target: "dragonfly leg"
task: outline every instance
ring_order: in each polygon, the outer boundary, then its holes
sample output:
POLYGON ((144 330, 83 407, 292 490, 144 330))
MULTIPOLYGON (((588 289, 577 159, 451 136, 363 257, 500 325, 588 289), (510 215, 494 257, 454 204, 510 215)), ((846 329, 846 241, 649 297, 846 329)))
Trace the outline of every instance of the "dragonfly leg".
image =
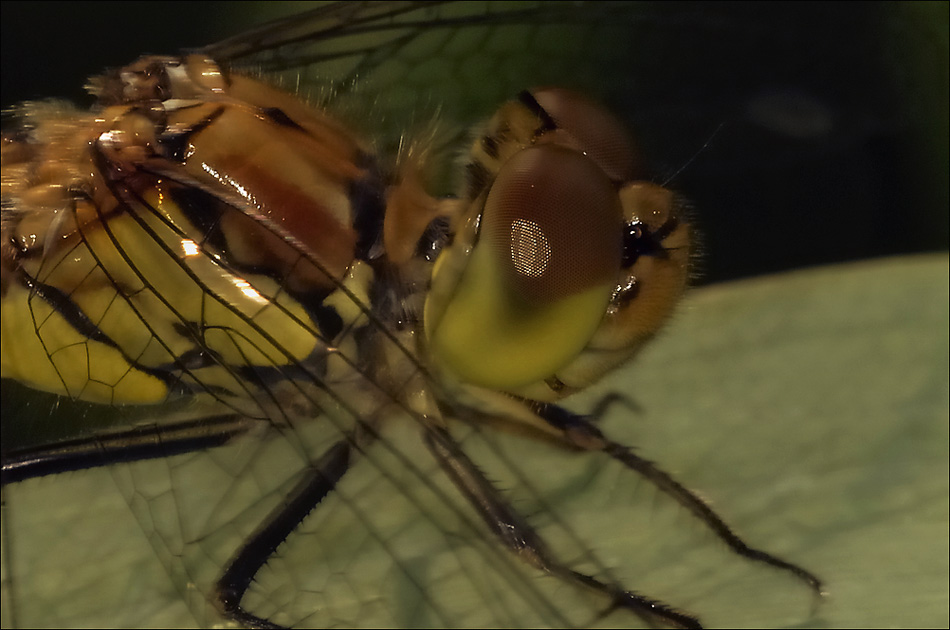
POLYGON ((21 449, 3 454, 2 485, 53 474, 101 467, 114 464, 162 458, 224 445, 239 436, 254 430, 260 422, 244 417, 227 414, 164 425, 144 425, 127 430, 108 432, 58 443, 49 447, 21 449))
POLYGON ((629 396, 617 392, 613 392, 603 396, 596 402, 594 407, 586 417, 597 423, 606 415, 611 407, 616 404, 622 405, 635 414, 642 414, 644 411, 642 406, 629 396))
POLYGON ((216 596, 221 610, 225 616, 248 628, 277 628, 281 627, 242 608, 241 601, 257 573, 273 555, 277 549, 308 515, 333 490, 350 466, 352 446, 349 441, 343 440, 330 447, 313 465, 290 492, 284 502, 274 510, 244 543, 231 560, 216 585, 216 596))
POLYGON ((750 560, 762 563, 790 573, 807 584, 819 598, 824 596, 823 583, 817 576, 803 568, 762 550, 750 546, 742 540, 706 502, 652 462, 634 453, 631 448, 612 441, 585 417, 552 404, 539 403, 531 405, 536 414, 552 426, 561 430, 566 439, 573 445, 586 450, 603 452, 644 477, 687 509, 710 529, 735 553, 750 560))
POLYGON ((543 540, 525 520, 504 499, 500 491, 487 480, 472 460, 468 458, 452 437, 442 427, 426 426, 425 442, 451 480, 477 510, 485 523, 507 548, 524 561, 540 570, 599 592, 609 598, 610 604, 604 613, 619 608, 626 608, 650 622, 661 621, 678 627, 691 628, 701 627, 697 618, 681 612, 663 603, 571 569, 559 562, 547 549, 543 540))

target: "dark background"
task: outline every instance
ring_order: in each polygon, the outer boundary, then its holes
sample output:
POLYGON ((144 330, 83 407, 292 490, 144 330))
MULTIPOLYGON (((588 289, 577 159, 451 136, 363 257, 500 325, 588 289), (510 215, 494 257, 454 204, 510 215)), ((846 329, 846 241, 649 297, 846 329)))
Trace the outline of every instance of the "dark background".
MULTIPOLYGON (((629 109, 644 152, 660 180, 681 192, 693 203, 702 249, 697 283, 708 283, 827 263, 948 248, 948 3, 818 4, 638 3, 643 17, 630 51, 630 66, 603 68, 609 106, 629 109)), ((59 97, 89 104, 81 89, 86 77, 107 67, 124 64, 145 53, 166 53, 215 41, 261 21, 254 3, 4 3, 2 7, 2 104, 5 109, 24 99, 59 97)), ((296 11, 300 4, 271 2, 283 13, 296 11)))

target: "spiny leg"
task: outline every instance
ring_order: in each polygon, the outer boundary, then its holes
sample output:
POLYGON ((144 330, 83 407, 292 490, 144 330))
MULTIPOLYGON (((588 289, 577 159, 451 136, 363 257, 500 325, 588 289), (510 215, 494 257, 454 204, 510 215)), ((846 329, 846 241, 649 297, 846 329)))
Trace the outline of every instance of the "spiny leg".
POLYGON ((756 561, 790 573, 807 584, 819 598, 825 595, 822 582, 817 576, 803 568, 764 551, 749 546, 700 498, 650 461, 635 454, 632 449, 610 440, 585 417, 571 412, 555 405, 544 403, 531 403, 531 407, 536 414, 551 425, 559 429, 571 444, 584 450, 603 452, 644 477, 687 509, 710 529, 735 553, 750 560, 756 561))
POLYGON ((222 446, 234 439, 256 429, 258 421, 233 414, 221 414, 177 423, 139 426, 132 429, 106 432, 92 436, 60 442, 52 446, 25 449, 3 453, 2 485, 53 474, 102 467, 118 463, 125 463, 160 458, 222 446))
POLYGON ((425 431, 425 443, 452 481, 476 509, 486 524, 506 547, 527 563, 541 570, 597 591, 609 598, 610 604, 603 614, 618 608, 626 608, 650 622, 658 619, 679 627, 700 628, 700 623, 695 617, 678 611, 663 603, 573 570, 562 564, 548 551, 543 540, 520 515, 507 504, 499 490, 492 485, 447 432, 440 427, 426 426, 425 431))
POLYGON ((279 628, 282 627, 247 611, 241 606, 241 602, 257 573, 274 554, 277 549, 311 512, 334 488, 349 468, 352 451, 351 442, 343 440, 333 445, 321 456, 288 494, 287 499, 270 513, 254 533, 243 544, 231 560, 216 585, 216 595, 223 614, 247 628, 279 628))

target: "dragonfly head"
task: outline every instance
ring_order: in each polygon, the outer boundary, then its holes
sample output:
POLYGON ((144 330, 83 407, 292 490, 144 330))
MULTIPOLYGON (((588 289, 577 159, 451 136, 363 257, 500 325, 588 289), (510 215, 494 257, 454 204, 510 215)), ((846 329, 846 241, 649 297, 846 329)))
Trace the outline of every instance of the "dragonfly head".
POLYGON ((600 106, 575 93, 560 89, 540 89, 502 107, 473 146, 465 208, 456 219, 451 240, 436 262, 425 310, 425 331, 430 354, 438 367, 465 382, 538 400, 554 400, 585 387, 627 359, 661 326, 684 290, 688 276, 690 234, 677 195, 646 180, 635 149, 621 124, 600 106))

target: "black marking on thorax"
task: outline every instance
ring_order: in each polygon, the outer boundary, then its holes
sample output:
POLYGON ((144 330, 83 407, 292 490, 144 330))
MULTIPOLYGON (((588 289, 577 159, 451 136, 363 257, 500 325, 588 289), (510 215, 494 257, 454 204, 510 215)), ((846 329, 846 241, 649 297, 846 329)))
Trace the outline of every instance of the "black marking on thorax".
POLYGON ((375 255, 382 237, 385 214, 385 184, 374 156, 362 151, 357 158, 356 165, 364 171, 363 177, 352 181, 347 192, 352 210, 352 227, 357 233, 357 239, 355 255, 357 259, 368 261, 375 255))

